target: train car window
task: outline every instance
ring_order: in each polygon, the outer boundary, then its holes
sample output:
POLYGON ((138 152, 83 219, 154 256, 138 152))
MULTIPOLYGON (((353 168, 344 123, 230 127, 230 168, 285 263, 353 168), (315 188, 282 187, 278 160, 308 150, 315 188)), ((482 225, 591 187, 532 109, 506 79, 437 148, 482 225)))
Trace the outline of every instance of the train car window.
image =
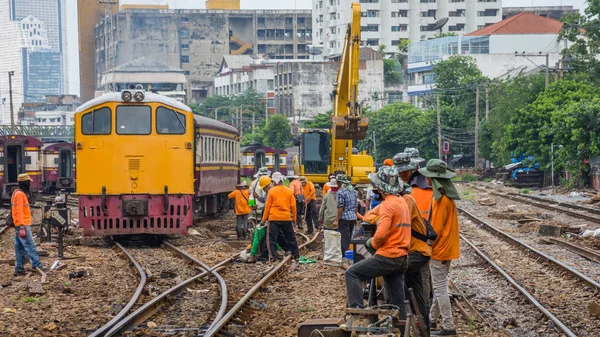
POLYGON ((87 135, 107 135, 111 133, 111 111, 109 107, 104 107, 97 110, 94 110, 83 115, 81 122, 81 130, 82 134, 87 135))
POLYGON ((186 120, 185 115, 169 109, 162 107, 158 107, 156 111, 156 132, 159 134, 176 134, 180 135, 185 133, 186 129, 186 120))
POLYGON ((116 112, 116 133, 122 135, 147 135, 151 133, 151 106, 131 105, 126 106, 118 106, 116 112))

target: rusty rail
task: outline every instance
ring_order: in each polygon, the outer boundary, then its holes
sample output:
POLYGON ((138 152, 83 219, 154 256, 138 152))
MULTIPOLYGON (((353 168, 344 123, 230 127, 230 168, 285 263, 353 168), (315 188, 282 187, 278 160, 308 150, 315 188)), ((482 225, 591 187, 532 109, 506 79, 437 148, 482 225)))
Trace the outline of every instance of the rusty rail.
MULTIPOLYGON (((164 302, 170 295, 178 293, 188 285, 196 281, 209 274, 213 275, 217 278, 222 295, 222 299, 221 308, 223 308, 223 299, 226 307, 227 297, 227 289, 223 278, 218 274, 216 270, 224 266, 232 261, 233 257, 227 258, 211 268, 196 259, 187 253, 175 247, 168 243, 164 243, 166 247, 176 252, 185 259, 201 267, 205 271, 194 276, 170 288, 147 302, 132 313, 126 316, 126 312, 122 315, 108 332, 104 335, 105 337, 116 336, 120 336, 125 332, 133 329, 141 324, 154 315, 160 309, 164 302)), ((220 309, 218 314, 222 316, 225 309, 220 309)))
MULTIPOLYGON (((291 256, 286 256, 280 263, 273 268, 256 284, 232 307, 221 320, 205 333, 203 337, 209 337, 214 336, 223 329, 230 320, 233 319, 237 312, 241 310, 243 307, 258 291, 262 287, 274 277, 292 258, 291 256)), ((319 231, 309 240, 298 247, 301 249, 306 247, 317 239, 321 232, 319 231)), ((307 236, 301 233, 296 233, 307 238, 307 236)))
POLYGON ((573 252, 590 260, 595 262, 600 263, 600 253, 594 250, 584 247, 578 246, 558 238, 549 238, 548 241, 552 243, 558 244, 573 252))
POLYGON ((576 278, 579 279, 596 290, 596 291, 600 291, 600 283, 597 282, 589 277, 546 254, 522 242, 508 234, 496 228, 459 207, 458 211, 466 216, 471 220, 490 232, 494 235, 519 247, 541 259, 561 269, 576 278))
POLYGON ((96 337, 104 335, 108 331, 124 317, 138 300, 145 286, 146 280, 146 274, 140 265, 135 259, 123 246, 116 242, 117 247, 125 254, 130 261, 135 267, 137 271, 140 276, 140 281, 136 290, 131 298, 124 308, 107 323, 96 331, 89 335, 89 337, 96 337))
POLYGON ((557 204, 562 207, 566 207, 585 211, 596 215, 600 214, 600 211, 586 207, 565 203, 555 202, 541 198, 534 197, 521 194, 507 192, 505 193, 498 192, 485 189, 471 185, 468 185, 477 190, 483 191, 495 196, 506 198, 527 204, 540 208, 561 213, 600 225, 600 219, 596 216, 587 215, 557 207, 546 203, 552 203, 557 204), (527 200, 532 199, 538 201, 527 200))
POLYGON ((490 326, 489 322, 487 321, 475 307, 467 298, 466 296, 451 279, 448 279, 448 287, 451 293, 452 293, 458 296, 452 296, 452 299, 457 306, 462 315, 467 321, 472 320, 472 321, 481 323, 487 326, 490 326))
POLYGON ((480 250, 471 242, 467 238, 460 234, 461 239, 469 245, 476 253, 478 255, 489 264, 510 283, 516 289, 533 305, 537 308, 561 330, 569 337, 577 337, 577 335, 570 330, 567 326, 549 311, 530 294, 526 289, 521 286, 507 273, 480 250))

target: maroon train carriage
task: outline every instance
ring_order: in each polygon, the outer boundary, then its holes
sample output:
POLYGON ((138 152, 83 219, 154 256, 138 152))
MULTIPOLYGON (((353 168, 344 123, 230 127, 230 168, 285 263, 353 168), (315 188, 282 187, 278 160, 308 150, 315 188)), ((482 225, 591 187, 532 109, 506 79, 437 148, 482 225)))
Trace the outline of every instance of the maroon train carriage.
POLYGON ((41 161, 43 178, 42 181, 42 193, 54 194, 57 191, 63 190, 67 192, 75 192, 75 160, 73 143, 65 142, 58 143, 52 143, 44 144, 41 149, 42 160, 41 161))
POLYGON ((240 173, 242 177, 252 177, 257 172, 260 167, 267 167, 272 172, 281 172, 284 176, 287 175, 287 151, 284 149, 280 149, 268 147, 261 145, 251 145, 241 148, 240 166, 241 170, 240 173))
POLYGON ((17 176, 22 173, 28 173, 32 179, 31 188, 31 192, 39 192, 42 185, 42 175, 40 163, 42 142, 34 137, 15 135, 0 136, 0 183, 3 202, 9 202, 13 191, 18 187, 17 176))
POLYGON ((236 188, 239 178, 239 132, 235 127, 206 117, 195 115, 196 133, 196 165, 195 172, 196 184, 195 188, 196 194, 196 208, 195 216, 215 214, 228 209, 230 204, 227 195, 236 188))

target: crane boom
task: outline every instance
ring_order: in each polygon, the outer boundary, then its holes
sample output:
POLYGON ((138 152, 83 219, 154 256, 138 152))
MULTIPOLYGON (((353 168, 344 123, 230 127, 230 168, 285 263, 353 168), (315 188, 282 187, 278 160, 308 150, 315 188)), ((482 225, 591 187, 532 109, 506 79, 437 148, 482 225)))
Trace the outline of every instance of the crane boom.
POLYGON ((359 68, 360 62, 361 8, 359 3, 352 3, 352 11, 351 22, 348 24, 344 42, 344 46, 337 75, 336 87, 333 93, 335 98, 334 113, 332 117, 332 124, 335 139, 360 140, 366 137, 368 123, 368 119, 361 116, 360 105, 358 101, 359 68))

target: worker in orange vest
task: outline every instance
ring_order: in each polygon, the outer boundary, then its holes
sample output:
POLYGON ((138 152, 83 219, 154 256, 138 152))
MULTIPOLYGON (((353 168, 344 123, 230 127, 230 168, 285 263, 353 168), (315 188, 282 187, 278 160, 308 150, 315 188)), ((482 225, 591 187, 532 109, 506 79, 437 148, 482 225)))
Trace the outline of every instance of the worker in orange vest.
POLYGON ((316 197, 314 184, 302 175, 299 179, 301 184, 303 188, 304 204, 305 210, 305 218, 307 225, 307 234, 313 234, 313 228, 319 228, 318 223, 318 213, 316 205, 316 197))
MULTIPOLYGON (((426 177, 420 174, 418 170, 415 170, 406 182, 412 186, 412 190, 411 194, 415 200, 422 217, 427 220, 430 220, 429 215, 431 208, 433 197, 433 190, 431 186, 427 181, 426 177)), ((410 155, 412 161, 417 165, 416 169, 420 168, 425 159, 420 157, 418 149, 414 148, 405 148, 404 152, 410 155)))
POLYGON ((228 195, 228 199, 235 199, 235 211, 237 223, 236 230, 238 240, 244 240, 247 238, 248 226, 248 219, 251 212, 250 206, 248 205, 249 201, 249 197, 248 186, 246 182, 242 182, 236 186, 236 190, 232 192, 228 195))
POLYGON ((29 199, 31 194, 30 189, 30 185, 33 180, 27 173, 17 175, 18 187, 12 194, 11 201, 11 211, 12 221, 16 230, 14 242, 15 256, 15 263, 14 276, 25 275, 24 265, 26 262, 26 256, 28 256, 33 269, 44 269, 40 261, 36 244, 33 238, 31 229, 32 221, 29 199))
POLYGON ((297 179, 300 178, 296 175, 286 176, 290 181, 289 188, 291 189, 294 195, 296 201, 297 217, 296 215, 295 226, 299 229, 303 229, 301 218, 302 218, 302 212, 304 208, 304 201, 303 188, 301 182, 297 179))

